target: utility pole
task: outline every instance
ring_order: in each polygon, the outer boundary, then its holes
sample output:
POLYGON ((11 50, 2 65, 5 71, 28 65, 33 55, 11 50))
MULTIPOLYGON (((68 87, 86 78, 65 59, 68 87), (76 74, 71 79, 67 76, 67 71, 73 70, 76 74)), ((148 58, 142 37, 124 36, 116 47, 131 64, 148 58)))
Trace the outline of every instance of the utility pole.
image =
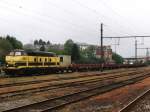
POLYGON ((101 35, 100 38, 101 41, 100 46, 100 53, 102 62, 101 67, 101 71, 103 71, 104 58, 103 45, 103 23, 101 23, 100 30, 101 35))
POLYGON ((135 60, 137 64, 137 40, 135 38, 135 60))
POLYGON ((101 56, 102 62, 104 60, 104 56, 103 47, 103 23, 101 23, 101 46, 100 50, 101 48, 100 54, 101 52, 101 56))
POLYGON ((114 45, 115 49, 115 54, 117 51, 116 52, 117 49, 117 45, 119 45, 119 40, 120 40, 119 38, 118 43, 116 39, 115 38, 115 44, 111 44, 114 45))
POLYGON ((149 59, 149 48, 146 48, 146 56, 148 62, 149 59))

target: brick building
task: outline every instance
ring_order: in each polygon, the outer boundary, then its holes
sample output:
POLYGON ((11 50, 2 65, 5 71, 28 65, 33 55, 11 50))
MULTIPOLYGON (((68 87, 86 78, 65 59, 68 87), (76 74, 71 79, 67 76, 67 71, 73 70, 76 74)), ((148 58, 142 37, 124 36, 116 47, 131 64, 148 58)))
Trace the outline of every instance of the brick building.
MULTIPOLYGON (((103 46, 103 55, 105 60, 112 61, 112 51, 111 46, 103 46)), ((95 54, 97 58, 100 58, 102 55, 101 51, 101 47, 97 47, 96 49, 96 53, 95 54)))

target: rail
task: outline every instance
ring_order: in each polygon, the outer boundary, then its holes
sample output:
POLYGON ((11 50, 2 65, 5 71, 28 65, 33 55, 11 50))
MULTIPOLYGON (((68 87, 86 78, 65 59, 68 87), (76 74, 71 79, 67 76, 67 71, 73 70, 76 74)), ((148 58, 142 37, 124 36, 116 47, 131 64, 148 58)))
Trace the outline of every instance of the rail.
POLYGON ((150 93, 150 89, 146 91, 141 94, 128 104, 120 110, 118 111, 121 112, 129 112, 129 111, 139 100, 143 99, 146 95, 150 93))
POLYGON ((30 112, 34 110, 34 111, 43 112, 48 112, 54 110, 56 110, 60 108, 70 104, 73 103, 83 100, 84 100, 90 97, 95 96, 99 94, 107 92, 120 87, 131 84, 136 83, 136 82, 144 79, 148 77, 150 73, 147 73, 143 74, 143 75, 128 79, 121 81, 114 82, 107 84, 99 84, 94 86, 94 87, 86 89, 87 90, 82 90, 78 92, 73 93, 62 96, 57 97, 49 99, 45 101, 43 101, 36 103, 27 105, 20 107, 16 107, 16 108, 4 111, 5 112, 24 112, 22 111, 30 112))
POLYGON ((88 83, 91 83, 103 81, 103 82, 107 80, 111 80, 117 78, 129 76, 135 76, 139 74, 140 74, 144 73, 142 71, 138 72, 140 71, 136 72, 130 72, 132 73, 128 72, 130 73, 127 72, 127 74, 124 73, 112 76, 113 75, 109 76, 96 78, 81 80, 77 81, 73 81, 59 84, 52 84, 47 86, 35 88, 31 88, 22 90, 12 91, 8 92, 0 93, 0 99, 8 98, 9 96, 9 98, 15 96, 28 94, 26 93, 33 93, 42 92, 54 89, 63 88, 67 87, 80 85, 88 83))

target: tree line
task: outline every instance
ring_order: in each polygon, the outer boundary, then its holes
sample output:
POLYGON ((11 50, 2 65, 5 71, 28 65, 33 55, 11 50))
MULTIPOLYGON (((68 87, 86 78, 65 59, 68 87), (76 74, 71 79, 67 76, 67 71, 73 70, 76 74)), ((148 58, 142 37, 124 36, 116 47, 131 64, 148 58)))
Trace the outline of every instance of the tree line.
MULTIPOLYGON (((95 47, 91 45, 86 48, 81 50, 78 45, 72 39, 68 39, 61 47, 61 45, 57 45, 53 44, 49 41, 45 41, 41 39, 37 40, 33 40, 35 41, 30 45, 27 45, 25 48, 25 44, 23 47, 23 43, 15 38, 15 37, 7 35, 6 37, 0 37, 0 62, 4 63, 5 57, 5 55, 9 53, 12 50, 16 49, 33 50, 33 51, 37 50, 41 51, 54 52, 58 55, 70 55, 73 63, 100 63, 104 61, 105 60, 99 59, 101 58, 96 58, 95 53, 95 47), (54 47, 55 46, 57 47, 54 47)), ((116 63, 123 63, 123 59, 120 55, 113 53, 113 57, 112 55, 113 61, 114 59, 116 63)))

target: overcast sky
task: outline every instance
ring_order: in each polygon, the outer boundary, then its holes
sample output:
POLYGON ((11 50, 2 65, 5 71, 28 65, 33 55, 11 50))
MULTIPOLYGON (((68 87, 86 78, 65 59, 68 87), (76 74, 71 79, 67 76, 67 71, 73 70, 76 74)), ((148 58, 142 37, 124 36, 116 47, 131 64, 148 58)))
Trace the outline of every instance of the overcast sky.
MULTIPOLYGON (((24 43, 31 43, 35 39, 41 38, 44 40, 49 40, 53 43, 64 43, 67 39, 71 38, 76 42, 80 42, 98 45, 100 42, 100 23, 104 23, 104 36, 111 36, 146 35, 150 35, 150 0, 0 0, 0 35, 4 36, 8 34, 14 36, 18 39, 24 43)), ((120 44, 117 48, 117 52, 125 57, 134 56, 134 39, 120 39, 120 44)), ((118 40, 110 39, 104 39, 104 43, 108 45, 112 45, 113 51, 115 47, 113 44, 118 43, 118 40)), ((146 38, 144 40, 144 45, 139 45, 139 47, 150 47, 149 43, 150 39, 146 38)), ((138 55, 145 55, 145 51, 138 50, 138 55)), ((138 43, 143 42, 143 39, 139 38, 138 43)))

